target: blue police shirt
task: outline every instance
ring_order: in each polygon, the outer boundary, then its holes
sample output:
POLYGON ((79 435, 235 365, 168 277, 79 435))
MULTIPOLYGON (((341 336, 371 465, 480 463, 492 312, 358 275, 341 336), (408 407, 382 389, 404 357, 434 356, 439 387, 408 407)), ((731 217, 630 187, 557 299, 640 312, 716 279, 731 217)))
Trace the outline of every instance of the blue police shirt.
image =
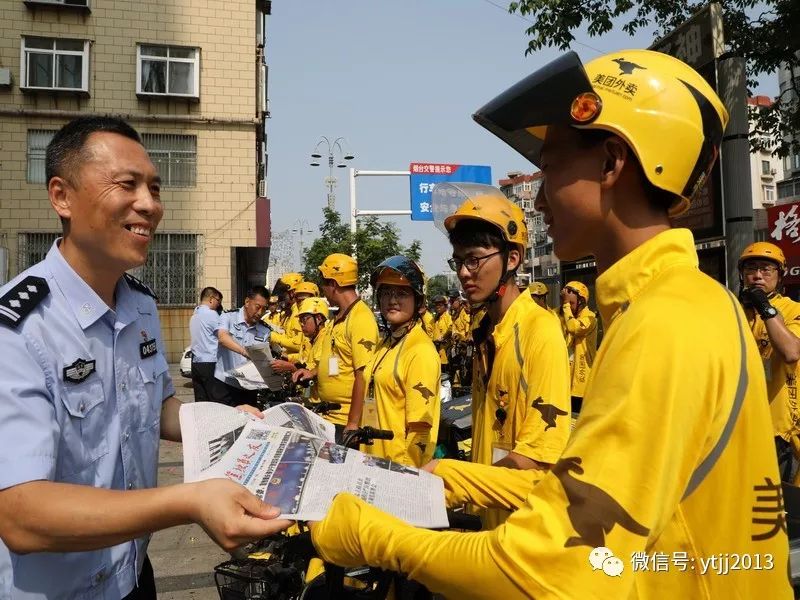
MULTIPOLYGON (((161 403, 174 394, 160 334, 160 325, 154 300, 123 277, 116 285, 116 311, 112 311, 66 262, 58 248, 58 239, 43 260, 0 289, 0 299, 28 276, 44 278, 50 291, 15 328, 0 323, 0 338, 5 356, 0 394, 0 490, 37 479, 121 490, 156 487, 161 403)), ((83 552, 14 554, 0 540, 0 597, 17 599, 122 598, 133 590, 145 557, 149 536, 100 550, 83 552)), ((12 307, 20 305, 20 300, 6 300, 12 307)))
POLYGON ((219 323, 220 315, 206 305, 199 305, 190 320, 191 347, 192 355, 192 362, 201 363, 213 363, 217 361, 217 352, 218 342, 217 331, 219 328, 219 323))
MULTIPOLYGON (((238 344, 244 347, 258 343, 268 342, 270 329, 258 319, 252 327, 246 324, 243 307, 238 310, 223 313, 220 317, 219 329, 228 331, 238 344)), ((226 348, 220 344, 218 348, 218 353, 214 376, 218 380, 234 387, 241 387, 234 377, 225 376, 225 372, 241 366, 249 360, 241 355, 226 348)))

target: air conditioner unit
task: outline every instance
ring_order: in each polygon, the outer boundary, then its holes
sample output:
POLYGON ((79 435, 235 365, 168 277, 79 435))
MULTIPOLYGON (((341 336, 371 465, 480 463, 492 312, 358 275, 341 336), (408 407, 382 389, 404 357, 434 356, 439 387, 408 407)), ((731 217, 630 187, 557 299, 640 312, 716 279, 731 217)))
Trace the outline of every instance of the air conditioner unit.
POLYGON ((0 68, 0 87, 11 87, 11 72, 9 68, 0 68))

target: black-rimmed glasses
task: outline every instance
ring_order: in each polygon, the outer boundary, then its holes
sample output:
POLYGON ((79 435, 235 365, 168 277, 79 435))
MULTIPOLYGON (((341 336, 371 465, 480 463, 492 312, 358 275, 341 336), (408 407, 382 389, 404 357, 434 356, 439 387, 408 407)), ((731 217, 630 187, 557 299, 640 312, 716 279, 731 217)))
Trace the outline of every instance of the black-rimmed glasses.
POLYGON ((465 266, 469 272, 473 272, 477 271, 481 264, 481 262, 491 257, 502 253, 504 251, 500 250, 480 257, 470 256, 464 259, 453 257, 447 260, 448 264, 453 271, 456 272, 460 271, 461 267, 465 266))

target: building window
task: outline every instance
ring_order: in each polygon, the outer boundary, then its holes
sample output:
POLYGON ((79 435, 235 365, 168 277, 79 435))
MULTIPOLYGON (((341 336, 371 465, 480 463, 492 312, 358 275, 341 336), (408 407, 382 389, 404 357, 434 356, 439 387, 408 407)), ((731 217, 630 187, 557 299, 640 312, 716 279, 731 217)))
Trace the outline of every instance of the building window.
POLYGON ((33 7, 45 5, 83 10, 83 11, 90 12, 90 0, 24 0, 26 5, 33 7))
POLYGON ((89 41, 84 40, 23 37, 21 47, 21 88, 29 90, 47 90, 88 92, 89 58, 89 41))
POLYGON ((524 182, 523 185, 523 191, 528 192, 532 191, 531 190, 531 183, 529 182, 524 182))
POLYGON ((775 204, 775 192, 774 187, 770 186, 763 186, 764 204, 775 204))
POLYGON ((137 45, 137 95, 170 96, 192 98, 199 98, 199 49, 181 47, 146 45, 137 45))
POLYGON ((162 134, 154 134, 144 133, 142 137, 143 143, 161 178, 163 188, 190 187, 196 187, 197 165, 197 140, 195 135, 162 134))
POLYGON ((134 275, 151 287, 156 294, 160 305, 184 306, 195 306, 199 292, 198 275, 200 269, 199 244, 199 236, 195 234, 157 233, 150 246, 146 263, 141 267, 132 271, 134 275))
POLYGON ((771 170, 770 161, 766 160, 762 160, 761 163, 761 171, 762 175, 771 175, 771 170))
POLYGON ((784 171, 787 173, 791 171, 791 165, 792 167, 791 161, 791 157, 792 156, 788 155, 783 158, 784 164, 784 171))
POLYGON ((33 233, 20 233, 18 237, 18 251, 17 255, 18 271, 19 273, 39 262, 43 260, 55 241, 62 234, 59 232, 37 232, 33 233))
POLYGON ((55 130, 28 130, 27 135, 27 182, 33 184, 43 184, 47 183, 46 179, 45 160, 46 149, 56 132, 55 130))

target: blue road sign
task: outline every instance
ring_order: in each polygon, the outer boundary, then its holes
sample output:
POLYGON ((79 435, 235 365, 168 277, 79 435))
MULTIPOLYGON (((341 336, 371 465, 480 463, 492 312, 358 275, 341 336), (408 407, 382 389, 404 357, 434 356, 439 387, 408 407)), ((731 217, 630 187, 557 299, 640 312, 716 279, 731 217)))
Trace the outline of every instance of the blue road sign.
POLYGON ((410 174, 410 186, 411 220, 434 221, 431 204, 431 195, 436 185, 445 182, 467 182, 487 184, 492 184, 491 166, 430 163, 411 163, 409 168, 410 174))

